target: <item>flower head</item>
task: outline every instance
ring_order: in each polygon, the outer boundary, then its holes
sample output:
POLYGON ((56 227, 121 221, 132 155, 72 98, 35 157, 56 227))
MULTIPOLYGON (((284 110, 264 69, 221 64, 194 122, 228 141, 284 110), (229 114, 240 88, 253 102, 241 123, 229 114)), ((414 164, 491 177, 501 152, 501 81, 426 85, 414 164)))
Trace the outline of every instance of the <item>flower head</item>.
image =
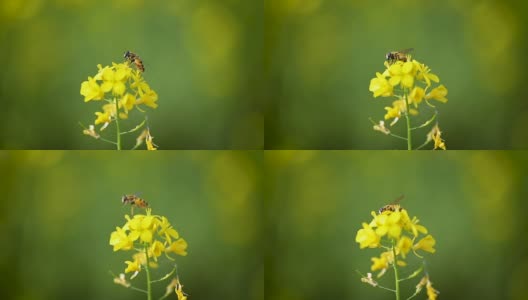
POLYGON ((372 271, 381 270, 385 269, 395 261, 400 265, 406 265, 404 260, 411 251, 417 255, 415 251, 421 250, 427 252, 434 253, 435 240, 430 234, 422 238, 417 242, 414 241, 422 235, 428 232, 424 226, 418 224, 419 221, 417 217, 410 218, 406 209, 399 208, 392 210, 383 210, 381 213, 371 212, 372 220, 368 223, 362 223, 363 228, 358 230, 355 241, 359 244, 360 249, 369 248, 383 248, 387 249, 387 245, 392 245, 394 252, 397 256, 395 259, 392 251, 386 251, 382 253, 380 257, 372 257, 373 264, 371 268, 372 271))
POLYGON ((184 256, 188 255, 187 254, 186 250, 188 245, 186 241, 182 238, 179 239, 171 243, 165 250, 168 253, 172 252, 179 255, 184 256))
POLYGON ((409 95, 409 103, 414 105, 416 108, 420 104, 423 99, 425 95, 425 91, 423 88, 416 86, 415 86, 409 95))
POLYGON ((425 97, 427 99, 433 99, 439 101, 443 103, 445 103, 449 100, 444 96, 446 96, 448 92, 447 88, 443 85, 440 85, 429 92, 425 97))
POLYGON ((373 95, 375 98, 380 96, 385 97, 392 96, 393 94, 393 86, 389 84, 389 83, 386 79, 381 73, 377 72, 376 74, 376 78, 371 79, 370 85, 369 87, 369 91, 373 92, 373 95))
POLYGON ((112 94, 122 96, 126 90, 126 86, 125 83, 129 76, 131 72, 131 68, 126 64, 115 64, 114 62, 113 67, 101 69, 101 78, 103 81, 101 88, 105 93, 112 91, 112 94))
POLYGON ((406 88, 412 88, 414 84, 414 81, 416 73, 416 67, 414 63, 410 61, 404 62, 398 61, 390 66, 384 74, 390 75, 389 84, 393 86, 401 85, 401 87, 406 88))
POLYGON ((437 83, 439 82, 439 78, 436 74, 430 73, 430 68, 427 66, 416 61, 415 62, 419 71, 417 75, 417 80, 420 80, 425 82, 427 87, 431 86, 431 81, 433 81, 437 83))
MULTIPOLYGON (((426 65, 414 59, 408 55, 403 59, 394 59, 383 62, 386 68, 382 73, 376 71, 376 77, 371 79, 369 89, 373 94, 374 98, 381 97, 394 97, 392 101, 392 106, 385 105, 384 120, 392 120, 390 126, 395 125, 402 117, 406 117, 407 137, 388 131, 381 123, 373 127, 374 130, 382 132, 387 135, 403 139, 408 141, 408 150, 412 149, 411 130, 422 128, 431 124, 438 114, 436 109, 434 109, 434 115, 423 124, 411 126, 411 117, 421 113, 420 107, 422 103, 427 103, 427 109, 436 108, 428 101, 432 99, 443 103, 447 103, 447 88, 443 85, 433 87, 433 83, 439 83, 440 79, 437 75, 432 73, 430 68, 426 65)), ((442 144, 437 136, 435 148, 443 148, 442 144)))
POLYGON ((145 214, 137 214, 132 217, 125 215, 126 223, 121 227, 116 227, 116 231, 112 232, 110 238, 110 244, 114 247, 114 251, 122 250, 126 251, 135 249, 136 251, 132 261, 126 261, 127 267, 124 273, 135 272, 140 272, 145 264, 150 260, 150 266, 156 267, 158 259, 162 254, 171 252, 183 256, 187 256, 187 243, 172 226, 166 217, 163 216, 153 215, 151 209, 147 209, 145 214))
POLYGON ((80 92, 81 95, 85 96, 84 101, 87 102, 91 100, 99 100, 103 99, 104 95, 104 92, 95 79, 89 76, 87 81, 82 82, 80 92))
MULTIPOLYGON (((377 213, 373 211, 371 213, 372 219, 370 223, 362 222, 362 229, 359 229, 356 235, 356 241, 359 245, 360 249, 369 248, 377 248, 382 250, 379 256, 375 256, 371 258, 371 271, 380 271, 377 277, 382 277, 389 269, 407 266, 406 258, 412 252, 417 258, 424 258, 416 252, 423 251, 431 253, 435 253, 434 247, 436 242, 432 235, 422 236, 428 233, 427 229, 422 225, 420 225, 417 217, 410 218, 407 210, 398 205, 390 205, 384 207, 377 213)), ((416 286, 415 296, 426 286, 429 299, 436 299, 437 291, 433 288, 427 276, 416 286)), ((376 287, 378 284, 372 279, 372 275, 369 273, 368 277, 362 276, 361 281, 376 287)), ((423 266, 409 276, 407 279, 413 278, 423 271, 423 266)), ((396 272, 395 280, 400 280, 396 272)))
POLYGON ((435 251, 434 247, 436 243, 435 239, 430 235, 427 235, 427 236, 419 240, 413 247, 414 250, 421 250, 426 251, 431 253, 435 253, 436 249, 435 251))
POLYGON ((360 248, 362 249, 368 247, 372 248, 376 248, 379 247, 380 237, 380 236, 376 234, 376 233, 369 224, 365 223, 362 223, 363 229, 358 230, 356 237, 356 242, 360 243, 360 248))
MULTIPOLYGON (((93 125, 104 124, 103 129, 116 120, 117 116, 120 119, 128 119, 129 115, 134 109, 143 114, 147 112, 137 106, 142 105, 155 109, 158 107, 158 95, 147 83, 143 77, 143 73, 132 69, 128 63, 112 63, 112 66, 107 66, 97 65, 98 71, 93 77, 88 77, 87 81, 82 82, 80 92, 84 97, 85 102, 93 100, 103 100, 102 111, 95 112, 96 117, 93 125)), ((142 125, 138 125, 131 132, 139 129, 142 125)), ((150 139, 150 145, 154 148, 152 141, 150 139)))
POLYGON ((124 229, 120 228, 121 227, 116 227, 116 231, 112 232, 111 234, 109 243, 114 247, 112 251, 124 250, 128 250, 132 249, 133 245, 133 240, 131 240, 129 236, 124 229))

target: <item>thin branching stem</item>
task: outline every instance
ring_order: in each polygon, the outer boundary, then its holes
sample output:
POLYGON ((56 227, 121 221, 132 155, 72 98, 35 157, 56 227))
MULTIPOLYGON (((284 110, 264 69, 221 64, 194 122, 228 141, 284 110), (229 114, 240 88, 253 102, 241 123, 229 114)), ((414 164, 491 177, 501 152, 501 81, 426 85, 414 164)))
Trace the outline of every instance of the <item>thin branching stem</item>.
POLYGON ((156 280, 151 281, 151 283, 154 283, 163 281, 167 279, 173 275, 176 271, 177 267, 175 265, 174 267, 171 272, 170 272, 161 278, 156 280))
POLYGON ((404 88, 404 94, 403 99, 405 103, 406 109, 405 115, 407 128, 407 150, 412 150, 412 141, 411 126, 409 110, 408 97, 407 93, 407 89, 404 88))
POLYGON ((435 112, 431 118, 424 123, 419 126, 411 128, 411 130, 414 130, 422 128, 427 126, 432 123, 435 119, 437 115, 437 114, 436 110, 435 112))
POLYGON ((144 249, 146 257, 146 262, 145 266, 147 281, 147 298, 148 300, 152 300, 152 296, 151 277, 149 265, 148 246, 146 243, 144 249))
POLYGON ((395 134, 389 133, 390 136, 400 139, 405 140, 409 140, 406 138, 395 134))
POLYGON ((416 148, 416 150, 420 150, 421 149, 431 142, 433 140, 426 140, 423 144, 416 148))
POLYGON ((146 122, 146 120, 143 121, 135 127, 132 129, 128 131, 122 132, 121 135, 123 135, 127 134, 132 133, 138 130, 144 126, 146 122))
POLYGON ((117 138, 116 147, 117 145, 117 150, 121 150, 121 136, 119 122, 119 108, 117 98, 114 98, 114 102, 116 107, 116 114, 115 118, 116 124, 117 138))
POLYGON ((393 261, 392 265, 393 265, 395 280, 395 288, 396 300, 400 300, 400 294, 399 275, 397 265, 396 249, 394 240, 392 240, 392 245, 393 261))

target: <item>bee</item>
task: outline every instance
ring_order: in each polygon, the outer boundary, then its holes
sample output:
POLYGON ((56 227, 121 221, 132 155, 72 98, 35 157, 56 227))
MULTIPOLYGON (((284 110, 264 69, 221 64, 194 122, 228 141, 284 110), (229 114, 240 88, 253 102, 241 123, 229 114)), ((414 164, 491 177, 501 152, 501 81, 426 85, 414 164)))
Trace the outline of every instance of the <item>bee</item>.
POLYGON ((413 51, 414 49, 412 48, 408 48, 410 49, 406 49, 399 51, 392 51, 386 54, 385 59, 391 64, 397 61, 407 62, 409 58, 409 53, 413 51))
POLYGON ((133 211, 134 207, 142 208, 146 208, 149 206, 148 202, 141 198, 135 195, 131 194, 127 195, 123 195, 121 200, 124 205, 129 204, 131 205, 131 215, 133 215, 133 211))
POLYGON ((399 204, 399 203, 404 197, 404 195, 401 195, 390 204, 388 204, 380 208, 378 212, 381 214, 386 211, 394 212, 397 211, 401 211, 402 209, 402 208, 399 204))
POLYGON ((143 63, 143 62, 140 57, 136 54, 129 51, 126 51, 124 55, 124 58, 130 62, 135 64, 136 67, 143 72, 145 71, 145 69, 143 63))

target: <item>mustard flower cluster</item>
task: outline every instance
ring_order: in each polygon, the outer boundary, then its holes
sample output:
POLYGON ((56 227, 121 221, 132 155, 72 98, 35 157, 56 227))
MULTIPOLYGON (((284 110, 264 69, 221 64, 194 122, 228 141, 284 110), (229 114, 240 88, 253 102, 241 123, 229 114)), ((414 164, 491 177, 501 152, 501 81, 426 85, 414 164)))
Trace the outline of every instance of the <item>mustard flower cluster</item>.
POLYGON ((168 255, 172 253, 183 256, 186 256, 187 243, 172 226, 166 217, 151 214, 151 209, 147 209, 146 215, 141 214, 137 214, 132 217, 125 215, 127 222, 121 227, 116 227, 115 231, 111 233, 109 244, 113 247, 113 251, 124 251, 135 250, 131 261, 125 261, 126 265, 125 273, 135 272, 133 276, 134 277, 149 263, 149 267, 157 267, 157 262, 159 257, 164 254, 171 260, 175 260, 168 255))
MULTIPOLYGON (((158 95, 148 84, 143 77, 142 72, 133 69, 128 62, 123 63, 112 63, 112 66, 107 66, 103 67, 99 63, 96 75, 81 83, 80 93, 84 98, 84 102, 97 101, 101 101, 101 111, 95 112, 95 119, 93 124, 83 130, 83 134, 91 136, 97 139, 102 139, 94 126, 101 125, 99 131, 102 131, 115 121, 118 132, 118 141, 114 143, 120 143, 120 135, 136 131, 144 125, 145 121, 131 130, 123 132, 119 132, 119 120, 128 119, 131 112, 135 110, 145 115, 146 121, 146 112, 144 107, 157 108, 158 95)), ((147 136, 145 140, 148 148, 155 148, 149 131, 141 133, 147 136)))
MULTIPOLYGON (((437 75, 432 73, 429 67, 416 60, 412 59, 408 56, 406 61, 399 60, 389 63, 387 60, 384 64, 386 68, 383 73, 376 72, 376 77, 371 79, 369 89, 373 94, 374 98, 380 97, 389 97, 394 99, 391 105, 385 107, 386 112, 384 116, 385 121, 392 120, 390 126, 395 125, 402 116, 408 119, 407 127, 408 131, 408 135, 406 139, 410 139, 410 131, 424 127, 430 124, 435 118, 437 114, 435 106, 429 100, 435 100, 441 103, 446 103, 448 90, 443 84, 433 87, 433 83, 439 83, 440 79, 437 75), (415 127, 410 127, 410 117, 418 115, 424 103, 435 111, 433 116, 430 120, 423 124, 415 127)), ((374 124, 374 129, 388 135, 392 135, 390 130, 385 125, 384 120, 374 124)), ((437 134, 434 149, 446 149, 445 144, 437 134)), ((432 141, 428 139, 426 143, 432 141)))
MULTIPOLYGON (((408 214, 407 210, 398 208, 394 210, 386 210, 381 213, 370 212, 373 218, 370 223, 362 222, 362 229, 358 230, 355 241, 359 244, 360 249, 371 248, 375 248, 383 250, 379 256, 371 258, 371 271, 379 271, 377 277, 382 277, 389 268, 394 268, 396 273, 397 267, 405 267, 407 264, 406 259, 411 252, 418 258, 423 259, 421 252, 435 253, 435 247, 436 242, 432 235, 428 234, 427 228, 419 224, 419 221, 416 216, 411 219, 408 214)), ((424 285, 427 288, 429 299, 436 299, 438 292, 434 290, 428 276, 426 274, 424 283, 420 283, 417 287, 416 295, 424 285)), ((367 276, 363 277, 362 281, 376 287, 380 285, 372 278, 371 272, 367 276)), ((421 270, 415 273, 416 277, 421 270)))

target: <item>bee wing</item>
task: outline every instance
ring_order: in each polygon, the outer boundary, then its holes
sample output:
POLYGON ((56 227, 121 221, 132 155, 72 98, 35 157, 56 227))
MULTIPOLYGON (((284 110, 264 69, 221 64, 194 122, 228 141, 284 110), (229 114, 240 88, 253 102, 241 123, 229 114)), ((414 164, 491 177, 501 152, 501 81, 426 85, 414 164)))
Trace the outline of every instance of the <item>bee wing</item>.
POLYGON ((413 48, 409 48, 407 49, 406 49, 398 51, 399 52, 403 54, 407 54, 413 51, 415 49, 413 48))
POLYGON ((400 202, 404 197, 403 193, 402 195, 395 199, 391 204, 399 204, 400 202))

